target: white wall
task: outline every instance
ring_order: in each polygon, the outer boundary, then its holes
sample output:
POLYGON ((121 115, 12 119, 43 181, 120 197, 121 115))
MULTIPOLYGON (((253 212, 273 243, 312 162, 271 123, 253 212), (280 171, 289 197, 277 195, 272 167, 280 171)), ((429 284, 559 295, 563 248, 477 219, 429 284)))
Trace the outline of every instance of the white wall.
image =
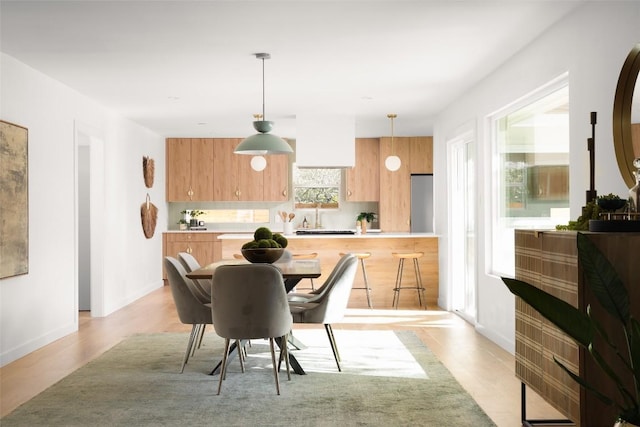
POLYGON ((164 194, 164 140, 159 136, 121 117, 73 90, 30 68, 11 57, 0 53, 0 119, 29 128, 29 274, 0 280, 0 365, 4 365, 48 343, 77 330, 77 273, 76 268, 75 129, 78 124, 98 130, 103 138, 104 194, 91 196, 103 198, 103 277, 104 281, 102 315, 109 314, 162 285, 161 259, 162 249, 161 235, 167 224, 164 194), (159 207, 158 227, 152 239, 145 239, 141 225, 140 207, 148 191, 155 206, 159 207), (146 154, 156 161, 155 185, 147 191, 142 176, 142 158, 146 154))
POLYGON ((598 123, 596 127, 596 189, 600 195, 611 193, 626 195, 627 189, 617 168, 612 140, 612 115, 614 94, 620 70, 629 51, 640 39, 640 2, 608 2, 586 2, 509 60, 462 98, 448 106, 437 118, 434 127, 434 173, 438 180, 436 198, 443 201, 436 206, 437 233, 442 235, 440 254, 442 307, 448 306, 447 293, 450 284, 446 275, 448 259, 446 246, 448 223, 446 177, 446 140, 454 136, 459 128, 471 123, 476 129, 477 152, 478 216, 478 330, 509 351, 514 351, 514 298, 507 290, 500 278, 487 274, 490 230, 490 195, 488 178, 491 174, 490 157, 490 143, 486 121, 488 115, 532 91, 565 72, 569 72, 570 98, 570 194, 571 218, 576 220, 585 202, 585 192, 589 186, 589 165, 586 141, 591 136, 590 111, 598 112, 598 123))

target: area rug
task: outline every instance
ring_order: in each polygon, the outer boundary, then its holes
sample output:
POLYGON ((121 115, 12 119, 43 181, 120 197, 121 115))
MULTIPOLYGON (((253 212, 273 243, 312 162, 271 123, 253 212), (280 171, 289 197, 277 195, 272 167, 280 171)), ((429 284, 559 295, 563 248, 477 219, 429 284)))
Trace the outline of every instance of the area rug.
POLYGON ((338 372, 324 329, 295 331, 295 336, 307 347, 293 352, 308 375, 292 375, 291 381, 281 372, 281 396, 276 393, 267 341, 254 339, 248 349, 247 372, 241 373, 238 358, 232 361, 220 396, 216 395, 218 376, 209 375, 211 368, 220 359, 223 341, 213 333, 206 334, 202 346, 190 360, 182 374, 178 373, 188 335, 173 333, 134 335, 24 404, 0 421, 3 427, 26 426, 259 426, 494 426, 491 420, 422 342, 410 331, 370 331, 334 330, 342 359, 343 372, 338 372))

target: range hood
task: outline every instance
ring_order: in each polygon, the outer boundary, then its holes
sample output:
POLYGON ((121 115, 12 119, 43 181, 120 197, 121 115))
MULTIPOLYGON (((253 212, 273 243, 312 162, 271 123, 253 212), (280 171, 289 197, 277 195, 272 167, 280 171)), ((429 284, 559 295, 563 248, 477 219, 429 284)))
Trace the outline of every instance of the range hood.
POLYGON ((347 116, 308 114, 297 114, 296 119, 296 165, 300 168, 352 168, 355 164, 355 118, 347 116))

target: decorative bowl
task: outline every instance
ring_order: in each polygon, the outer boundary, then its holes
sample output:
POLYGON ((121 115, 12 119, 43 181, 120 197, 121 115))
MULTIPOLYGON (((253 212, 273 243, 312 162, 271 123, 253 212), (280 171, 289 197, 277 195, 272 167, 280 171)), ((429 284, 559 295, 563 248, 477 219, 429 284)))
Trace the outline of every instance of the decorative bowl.
POLYGON ((598 198, 597 203, 603 211, 613 212, 624 207, 627 203, 627 200, 618 198, 619 199, 612 199, 598 198))
POLYGON ((272 263, 278 260, 283 254, 285 249, 283 248, 257 248, 253 249, 241 249, 242 254, 249 262, 254 263, 272 263))

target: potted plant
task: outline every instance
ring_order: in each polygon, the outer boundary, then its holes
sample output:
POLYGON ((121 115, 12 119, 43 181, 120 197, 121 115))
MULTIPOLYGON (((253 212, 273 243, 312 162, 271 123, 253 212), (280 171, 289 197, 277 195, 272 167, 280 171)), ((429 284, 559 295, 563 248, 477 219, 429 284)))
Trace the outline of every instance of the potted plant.
POLYGON ((179 225, 179 229, 182 230, 186 230, 187 228, 188 223, 187 220, 183 219, 181 219, 176 223, 179 225))
POLYGON ((564 332, 580 346, 586 349, 597 365, 615 384, 617 391, 614 395, 606 395, 599 391, 597 386, 588 382, 582 377, 574 373, 554 357, 554 361, 573 379, 607 405, 614 406, 619 416, 616 425, 640 425, 640 322, 630 315, 630 300, 626 289, 614 267, 588 237, 582 233, 577 233, 578 257, 588 285, 599 303, 617 322, 624 333, 626 348, 616 348, 609 338, 614 331, 606 330, 601 320, 594 318, 589 305, 584 313, 562 300, 522 281, 503 277, 502 279, 512 293, 519 297, 564 332), (617 356, 615 363, 602 357, 601 353, 594 343, 595 337, 599 337, 598 345, 605 345, 611 348, 617 356), (621 367, 624 371, 623 377, 611 366, 621 367), (628 378, 633 378, 633 387, 628 387, 628 378))
POLYGON ((183 214, 185 217, 185 221, 189 221, 189 225, 192 227, 196 227, 198 224, 197 217, 204 214, 204 211, 203 211, 195 209, 193 210, 184 210, 179 213, 183 214))
POLYGON ((365 224, 373 222, 375 218, 375 213, 373 212, 362 212, 358 215, 357 220, 357 222, 360 222, 362 233, 366 233, 367 225, 365 224))

